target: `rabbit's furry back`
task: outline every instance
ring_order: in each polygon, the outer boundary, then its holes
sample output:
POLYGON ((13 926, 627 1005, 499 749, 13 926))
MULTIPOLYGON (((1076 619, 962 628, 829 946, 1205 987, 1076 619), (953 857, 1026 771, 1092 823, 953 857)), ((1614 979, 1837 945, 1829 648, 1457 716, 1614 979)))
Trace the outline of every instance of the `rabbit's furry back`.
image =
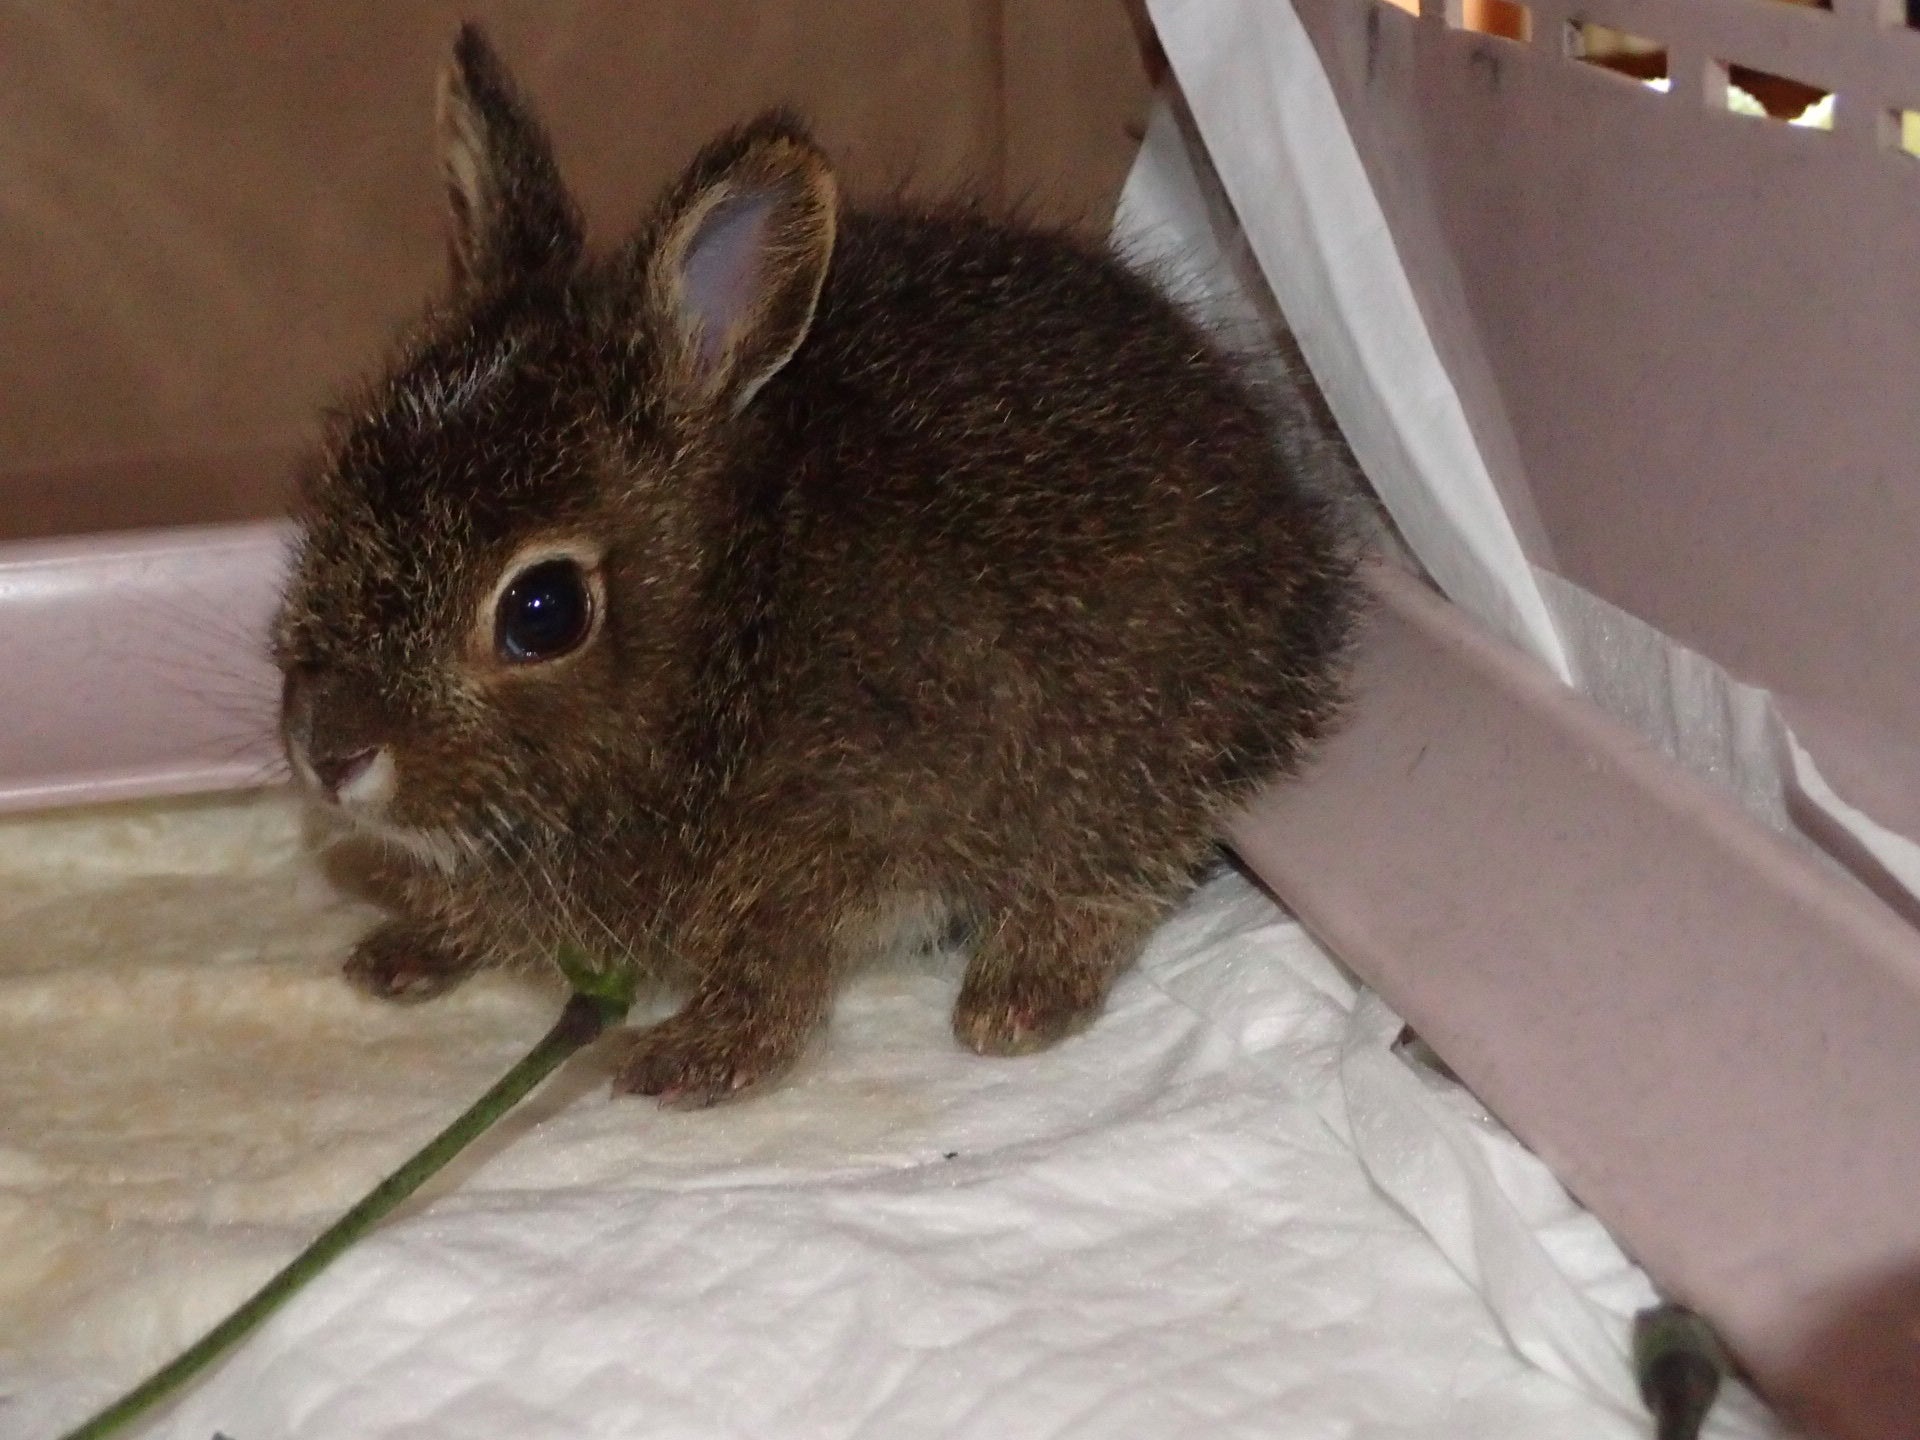
POLYGON ((458 45, 442 108, 455 226, 456 292, 340 420, 303 493, 300 548, 277 633, 294 767, 348 819, 421 860, 399 914, 360 945, 349 971, 382 994, 429 994, 484 960, 546 957, 564 940, 648 964, 689 993, 679 1014, 634 1037, 621 1076, 629 1088, 700 1103, 779 1073, 824 1019, 843 958, 907 913, 963 924, 973 946, 955 1029, 976 1050, 1008 1053, 1046 1044, 1085 1020, 1208 853, 1225 812, 1299 764, 1336 715, 1354 605, 1351 554, 1329 513, 1281 470, 1266 413, 1227 354, 1143 280, 1095 248, 965 211, 863 210, 840 199, 825 158, 791 119, 769 115, 711 144, 619 254, 590 260, 544 141, 475 31, 458 45), (577 598, 590 618, 550 657, 514 653, 506 617, 543 563, 563 620, 577 598))

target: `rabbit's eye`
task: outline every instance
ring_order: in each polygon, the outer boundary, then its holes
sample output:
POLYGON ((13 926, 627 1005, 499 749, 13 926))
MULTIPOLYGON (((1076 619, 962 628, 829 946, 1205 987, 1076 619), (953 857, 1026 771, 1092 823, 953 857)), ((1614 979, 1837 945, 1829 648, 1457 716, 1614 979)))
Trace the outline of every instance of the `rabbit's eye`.
POLYGON ((593 619, 593 597, 587 578, 577 561, 556 557, 535 563, 516 576, 500 595, 495 614, 495 642, 502 658, 516 663, 535 663, 556 659, 578 647, 588 635, 593 619))

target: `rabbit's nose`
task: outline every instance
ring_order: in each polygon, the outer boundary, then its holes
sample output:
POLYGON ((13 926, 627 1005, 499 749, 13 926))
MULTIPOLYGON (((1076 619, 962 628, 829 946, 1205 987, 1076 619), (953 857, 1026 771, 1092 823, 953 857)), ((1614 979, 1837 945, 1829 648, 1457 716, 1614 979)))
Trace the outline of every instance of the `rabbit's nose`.
POLYGON ((324 788, 337 798, 371 770, 379 753, 376 747, 366 747, 338 756, 309 755, 309 763, 324 788))
POLYGON ((308 763, 321 786, 334 802, 347 808, 371 811, 379 809, 391 798, 395 788, 395 766, 391 755, 385 747, 365 747, 334 755, 309 755, 308 763))
POLYGON ((288 673, 283 692, 283 732, 295 771, 336 805, 372 812, 391 800, 397 781, 395 761, 387 746, 367 741, 380 733, 377 718, 369 715, 366 706, 340 678, 297 667, 288 673))

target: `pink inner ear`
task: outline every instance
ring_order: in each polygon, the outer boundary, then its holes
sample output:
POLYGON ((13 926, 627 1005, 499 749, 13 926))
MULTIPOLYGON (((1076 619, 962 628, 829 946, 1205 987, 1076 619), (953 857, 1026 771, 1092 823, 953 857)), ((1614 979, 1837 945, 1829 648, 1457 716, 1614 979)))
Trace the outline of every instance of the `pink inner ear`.
POLYGON ((763 192, 727 198, 708 212, 688 246, 682 262, 680 291, 683 324, 695 338, 698 361, 705 370, 713 370, 761 292, 763 256, 769 218, 776 202, 775 194, 763 192))

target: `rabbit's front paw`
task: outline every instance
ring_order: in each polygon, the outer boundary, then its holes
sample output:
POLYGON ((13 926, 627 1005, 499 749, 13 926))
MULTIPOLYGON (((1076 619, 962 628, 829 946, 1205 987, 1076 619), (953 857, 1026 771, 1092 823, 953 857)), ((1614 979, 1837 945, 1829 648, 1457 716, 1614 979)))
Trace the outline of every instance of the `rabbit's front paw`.
POLYGON ((1077 968, 1061 972, 970 970, 956 1003, 953 1018, 954 1032, 963 1044, 980 1055, 1019 1056, 1042 1050, 1093 1021, 1103 1006, 1107 987, 1105 975, 1077 968))
POLYGON ((693 1006, 633 1036, 615 1074, 615 1090, 657 1097, 662 1105, 680 1108, 701 1108, 738 1095, 787 1071, 804 1047, 809 1029, 778 1019, 719 1015, 693 1006))
POLYGON ((377 998, 401 1002, 419 1002, 450 991, 477 968, 477 961, 432 929, 402 920, 391 920, 374 929, 355 946, 343 969, 346 977, 356 988, 377 998))

